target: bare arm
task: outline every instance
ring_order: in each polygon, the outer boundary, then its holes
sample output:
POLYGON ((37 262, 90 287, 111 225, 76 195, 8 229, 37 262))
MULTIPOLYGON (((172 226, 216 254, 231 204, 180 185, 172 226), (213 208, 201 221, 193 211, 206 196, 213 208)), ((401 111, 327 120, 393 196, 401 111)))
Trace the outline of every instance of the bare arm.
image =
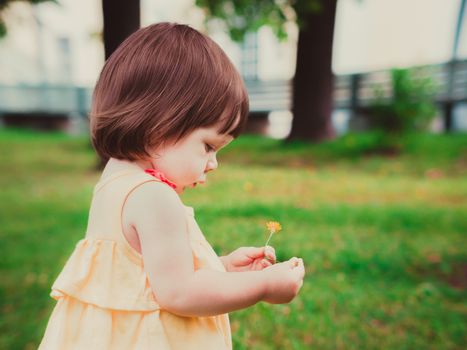
POLYGON ((190 246, 185 219, 185 209, 178 196, 174 191, 164 184, 150 182, 140 186, 129 197, 124 209, 124 216, 134 227, 138 233, 142 249, 142 253, 145 269, 148 274, 153 291, 161 307, 173 313, 184 316, 208 316, 220 314, 244 308, 256 303, 264 298, 267 287, 266 273, 259 271, 237 272, 228 273, 205 269, 195 271, 193 263, 192 251, 190 246))
POLYGON ((177 294, 178 298, 173 299, 167 309, 174 313, 185 316, 211 316, 230 312, 248 307, 262 300, 265 294, 265 283, 261 271, 239 272, 222 272, 206 269, 201 269, 194 272, 185 285, 177 289, 182 292, 177 294))

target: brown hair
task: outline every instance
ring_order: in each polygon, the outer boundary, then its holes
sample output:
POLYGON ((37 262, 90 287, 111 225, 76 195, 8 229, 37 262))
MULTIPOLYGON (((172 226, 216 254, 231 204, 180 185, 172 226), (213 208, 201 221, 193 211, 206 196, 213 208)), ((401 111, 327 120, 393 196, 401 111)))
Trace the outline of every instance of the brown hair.
POLYGON ((136 160, 149 155, 148 150, 169 142, 177 142, 197 128, 220 125, 219 133, 228 133, 234 137, 238 136, 243 128, 247 118, 249 106, 248 96, 243 82, 238 72, 223 51, 213 40, 188 26, 174 23, 159 23, 138 30, 125 40, 110 57, 105 64, 95 87, 90 118, 92 143, 98 154, 105 159, 112 157, 120 159, 136 160))

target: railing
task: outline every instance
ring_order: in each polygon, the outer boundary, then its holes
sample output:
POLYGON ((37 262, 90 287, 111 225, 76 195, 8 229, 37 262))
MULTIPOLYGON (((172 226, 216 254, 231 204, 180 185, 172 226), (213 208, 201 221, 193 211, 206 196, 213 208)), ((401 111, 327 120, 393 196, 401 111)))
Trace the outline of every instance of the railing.
MULTIPOLYGON (((16 86, 0 86, 0 116, 7 116, 14 117, 20 115, 39 115, 43 118, 62 116, 72 117, 77 115, 86 116, 90 109, 92 89, 83 87, 42 85, 36 86, 18 85, 16 86)), ((375 87, 379 87, 385 97, 389 99, 392 93, 390 71, 378 71, 368 73, 336 76, 334 94, 334 105, 336 109, 348 109, 355 112, 368 106, 376 98, 375 87)), ((455 104, 461 102, 467 102, 467 59, 438 65, 426 66, 424 70, 433 80, 437 87, 437 92, 433 97, 442 109, 445 117, 446 128, 449 129, 452 109, 455 104)), ((266 115, 271 111, 291 109, 291 100, 292 92, 291 81, 245 81, 250 97, 250 107, 252 115, 266 115)))
MULTIPOLYGON (((390 70, 358 74, 335 76, 334 99, 334 109, 347 109, 356 112, 367 107, 377 98, 376 87, 382 94, 383 98, 390 99, 392 94, 391 76, 390 70)), ((441 64, 421 67, 426 77, 431 77, 436 88, 436 92, 433 99, 443 110, 446 128, 450 130, 452 109, 455 103, 467 102, 467 60, 462 60, 441 64)), ((291 110, 292 81, 246 81, 250 99, 250 107, 253 114, 261 115, 276 110, 291 110)))
POLYGON ((66 85, 40 85, 32 86, 26 85, 4 86, 0 85, 0 114, 29 113, 40 113, 53 115, 62 114, 78 114, 85 115, 89 112, 91 103, 92 89, 83 87, 78 87, 66 85))

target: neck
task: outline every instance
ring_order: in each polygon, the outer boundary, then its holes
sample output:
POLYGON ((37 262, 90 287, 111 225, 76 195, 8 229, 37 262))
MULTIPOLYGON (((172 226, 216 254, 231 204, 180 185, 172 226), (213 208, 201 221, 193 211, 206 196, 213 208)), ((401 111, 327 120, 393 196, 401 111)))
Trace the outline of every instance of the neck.
POLYGON ((142 160, 128 161, 130 160, 121 160, 114 158, 110 158, 106 166, 106 167, 115 168, 119 168, 125 166, 129 163, 142 169, 143 170, 150 168, 153 168, 152 163, 148 161, 142 160))

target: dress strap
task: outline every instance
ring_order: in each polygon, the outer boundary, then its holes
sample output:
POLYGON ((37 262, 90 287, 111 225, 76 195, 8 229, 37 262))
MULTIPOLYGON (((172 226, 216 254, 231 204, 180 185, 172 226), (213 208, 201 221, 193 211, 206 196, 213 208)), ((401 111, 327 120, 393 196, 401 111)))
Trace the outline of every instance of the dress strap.
POLYGON ((113 181, 114 181, 121 177, 125 176, 129 176, 129 175, 141 173, 142 172, 134 169, 124 169, 126 170, 122 170, 118 171, 97 183, 94 188, 94 194, 113 181))
MULTIPOLYGON (((126 202, 130 194, 141 185, 148 182, 157 182, 162 186, 169 186, 175 190, 176 185, 167 179, 162 172, 152 169, 144 170, 133 163, 126 161, 121 161, 119 170, 104 178, 96 184, 89 214, 88 225, 86 234, 86 238, 103 239, 111 240, 119 242, 126 248, 135 259, 140 259, 141 255, 129 243, 124 234, 122 219, 123 209, 126 202)), ((186 215, 193 217, 194 213, 193 208, 184 205, 186 215)))
POLYGON ((157 179, 141 170, 131 170, 117 172, 100 182, 95 186, 93 198, 91 204, 86 235, 86 238, 97 239, 105 239, 120 242, 128 248, 132 254, 139 258, 140 254, 130 246, 126 238, 123 233, 122 220, 122 211, 129 195, 137 188, 143 184, 149 182, 158 182, 162 186, 168 186, 157 179))

